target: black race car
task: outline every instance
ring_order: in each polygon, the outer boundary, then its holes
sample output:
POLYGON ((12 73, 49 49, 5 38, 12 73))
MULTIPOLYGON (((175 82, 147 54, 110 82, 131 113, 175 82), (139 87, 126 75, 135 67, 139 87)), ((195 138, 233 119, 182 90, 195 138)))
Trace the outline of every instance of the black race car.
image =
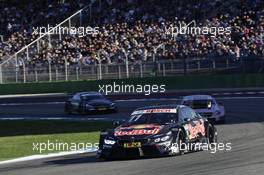
POLYGON ((111 159, 134 158, 144 156, 159 156, 183 154, 183 153, 191 151, 196 151, 197 144, 204 148, 202 146, 211 145, 211 143, 216 143, 217 135, 216 129, 207 119, 202 117, 189 107, 182 105, 167 105, 163 106, 156 106, 140 108, 134 111, 129 119, 115 129, 106 131, 101 131, 97 156, 98 158, 111 159))
POLYGON ((79 114, 84 114, 96 112, 117 112, 117 108, 115 104, 111 101, 107 99, 101 94, 97 92, 80 92, 82 93, 77 93, 71 98, 67 101, 66 100, 64 110, 66 114, 78 113, 79 114))

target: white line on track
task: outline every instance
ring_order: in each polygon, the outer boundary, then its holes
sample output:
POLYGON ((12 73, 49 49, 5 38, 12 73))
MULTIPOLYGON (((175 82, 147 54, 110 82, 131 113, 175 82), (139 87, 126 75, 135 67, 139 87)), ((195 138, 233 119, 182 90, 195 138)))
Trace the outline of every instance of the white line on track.
POLYGON ((220 99, 231 100, 239 99, 243 100, 250 99, 264 99, 264 97, 260 96, 256 96, 254 97, 216 97, 216 99, 220 99))
POLYGON ((70 155, 80 154, 96 152, 98 150, 96 149, 88 149, 90 150, 86 150, 70 151, 64 152, 54 153, 43 155, 35 155, 23 157, 10 160, 4 161, 0 161, 0 165, 13 163, 17 163, 27 161, 43 159, 50 158, 65 156, 70 155))
POLYGON ((17 120, 15 121, 20 120, 64 120, 68 121, 66 120, 75 121, 111 121, 110 119, 106 118, 88 118, 72 117, 67 117, 69 118, 65 117, 2 117, 4 118, 0 118, 0 122, 2 120, 17 120))
MULTIPOLYGON (((63 104, 66 102, 38 102, 34 103, 4 103, 0 104, 0 106, 24 106, 31 105, 29 106, 36 105, 44 105, 59 104, 63 104)), ((148 98, 150 99, 144 98, 146 99, 135 99, 119 100, 114 100, 114 102, 128 102, 145 101, 163 101, 170 100, 168 101, 179 100, 176 98, 148 98)))
POLYGON ((43 105, 58 104, 63 104, 66 102, 38 102, 34 103, 6 103, 0 104, 0 106, 17 106, 32 105, 43 105))
POLYGON ((242 95, 244 93, 242 92, 236 92, 233 94, 238 95, 242 95))
POLYGON ((258 92, 245 92, 245 94, 253 95, 257 93, 258 92))
POLYGON ((41 94, 23 94, 7 95, 0 95, 0 99, 3 98, 10 98, 25 97, 41 97, 45 96, 46 97, 53 96, 68 95, 65 93, 45 93, 41 94))
MULTIPOLYGON (((136 102, 153 101, 176 101, 181 99, 179 98, 149 98, 145 98, 143 99, 134 99, 118 100, 114 100, 114 102, 136 102)), ((0 106, 18 106, 35 105, 44 105, 59 104, 63 104, 66 102, 40 102, 36 103, 6 103, 0 104, 0 106)), ((264 97, 260 96, 249 97, 245 96, 246 97, 214 97, 217 99, 260 99, 264 98, 264 97)), ((254 92, 249 92, 249 94, 252 94, 254 92)), ((239 95, 238 93, 235 94, 239 95)))

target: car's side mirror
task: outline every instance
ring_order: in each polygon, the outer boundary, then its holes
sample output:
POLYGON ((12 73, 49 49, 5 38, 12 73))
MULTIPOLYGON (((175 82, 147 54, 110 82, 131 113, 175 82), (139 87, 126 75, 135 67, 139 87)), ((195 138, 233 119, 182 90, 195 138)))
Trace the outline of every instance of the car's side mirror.
POLYGON ((190 122, 192 120, 189 118, 184 118, 184 122, 190 122))
POLYGON ((119 126, 123 123, 125 122, 122 120, 120 121, 119 119, 118 121, 114 121, 113 124, 113 126, 117 127, 118 126, 119 126))

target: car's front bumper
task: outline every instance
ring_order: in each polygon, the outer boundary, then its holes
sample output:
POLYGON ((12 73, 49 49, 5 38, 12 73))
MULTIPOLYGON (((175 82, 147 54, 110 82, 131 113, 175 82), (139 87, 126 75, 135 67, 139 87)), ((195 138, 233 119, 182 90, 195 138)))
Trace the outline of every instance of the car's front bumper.
POLYGON ((96 156, 103 158, 121 159, 124 158, 136 158, 140 157, 157 156, 162 156, 169 155, 170 153, 170 149, 169 145, 170 141, 169 141, 165 143, 153 144, 145 144, 138 148, 125 148, 121 145, 116 144, 111 146, 112 145, 103 145, 101 149, 99 149, 97 153, 98 155, 96 156))
POLYGON ((98 113, 113 112, 117 112, 117 107, 95 107, 93 108, 85 108, 83 111, 83 113, 89 113, 87 114, 92 113, 90 114, 94 113, 98 113))

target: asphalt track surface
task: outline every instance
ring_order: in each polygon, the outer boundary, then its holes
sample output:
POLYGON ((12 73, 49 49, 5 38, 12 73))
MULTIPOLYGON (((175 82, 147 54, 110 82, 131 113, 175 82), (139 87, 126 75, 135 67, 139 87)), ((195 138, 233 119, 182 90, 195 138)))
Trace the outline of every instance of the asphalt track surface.
MULTIPOLYGON (((170 175, 181 174, 185 175, 200 174, 251 175, 264 175, 264 97, 259 95, 244 96, 239 95, 235 97, 231 96, 221 96, 217 97, 219 101, 223 102, 226 108, 227 116, 227 124, 221 125, 217 125, 218 133, 218 140, 225 143, 229 142, 233 145, 231 151, 219 151, 214 154, 209 151, 203 151, 187 154, 180 156, 148 159, 144 158, 140 159, 117 161, 96 161, 94 153, 84 154, 24 162, 4 165, 0 165, 0 175, 55 175, 59 174, 68 175, 114 175, 118 174, 127 175, 150 174, 155 175, 166 174, 170 175)), ((35 116, 42 115, 45 117, 51 116, 56 117, 63 117, 67 118, 62 111, 63 103, 43 104, 35 103, 33 108, 31 103, 22 105, 22 103, 17 105, 13 104, 9 105, 0 105, 1 117, 35 116)), ((87 116, 72 116, 69 118, 93 118, 120 119, 128 117, 130 112, 137 107, 148 105, 176 103, 179 102, 175 99, 169 100, 154 100, 128 101, 122 101, 116 102, 121 111, 116 114, 107 114, 87 116)))

